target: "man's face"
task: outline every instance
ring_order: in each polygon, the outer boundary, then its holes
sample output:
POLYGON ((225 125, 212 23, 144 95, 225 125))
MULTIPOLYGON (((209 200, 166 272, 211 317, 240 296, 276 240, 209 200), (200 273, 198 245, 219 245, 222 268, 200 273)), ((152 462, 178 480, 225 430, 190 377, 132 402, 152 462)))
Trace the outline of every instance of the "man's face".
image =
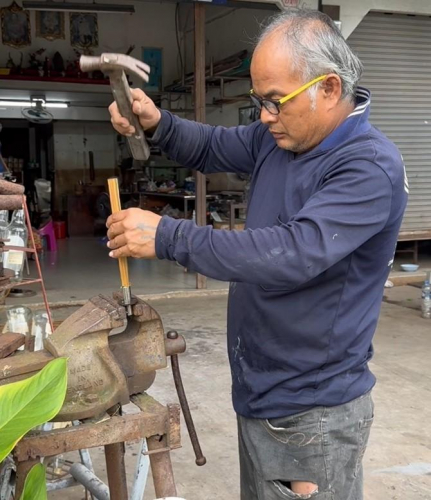
MULTIPOLYGON (((330 103, 324 98, 323 93, 319 89, 315 106, 311 101, 309 93, 305 91, 287 102, 280 107, 280 113, 276 115, 271 114, 263 106, 260 117, 262 122, 267 125, 279 147, 297 153, 301 153, 311 150, 316 146, 328 135, 330 103)), ((257 48, 253 56, 251 67, 251 74, 254 93, 261 98, 280 99, 299 88, 305 83, 298 74, 292 73, 289 51, 280 41, 280 35, 275 33, 263 41, 257 48)))

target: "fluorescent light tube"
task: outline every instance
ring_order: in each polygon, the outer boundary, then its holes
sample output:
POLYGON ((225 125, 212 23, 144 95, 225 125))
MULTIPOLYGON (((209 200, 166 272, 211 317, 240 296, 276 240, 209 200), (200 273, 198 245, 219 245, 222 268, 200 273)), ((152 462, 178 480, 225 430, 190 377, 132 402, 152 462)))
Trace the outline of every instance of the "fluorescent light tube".
POLYGON ((33 104, 29 101, 16 101, 0 100, 0 106, 13 107, 27 107, 32 105, 33 104))
MULTIPOLYGON (((36 107, 36 103, 31 101, 22 101, 4 100, 0 100, 0 106, 11 107, 36 107)), ((69 104, 65 102, 45 102, 42 107, 49 108, 68 108, 69 104)))
MULTIPOLYGON (((46 102, 43 107, 48 108, 59 108, 64 109, 69 107, 68 103, 64 102, 46 102)), ((32 105, 33 107, 33 104, 32 105)))

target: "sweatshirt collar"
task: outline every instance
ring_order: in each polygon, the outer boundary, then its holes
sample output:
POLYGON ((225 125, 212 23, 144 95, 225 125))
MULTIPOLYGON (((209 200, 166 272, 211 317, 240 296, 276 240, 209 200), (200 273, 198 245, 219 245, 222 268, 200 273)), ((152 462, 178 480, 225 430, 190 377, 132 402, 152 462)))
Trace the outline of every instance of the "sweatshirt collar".
POLYGON ((371 126, 368 120, 369 116, 371 99, 371 95, 370 91, 362 87, 357 87, 356 94, 356 104, 355 108, 349 116, 328 136, 317 146, 311 151, 303 155, 303 157, 316 155, 334 148, 338 146, 354 135, 359 135, 368 131, 371 127, 371 126))

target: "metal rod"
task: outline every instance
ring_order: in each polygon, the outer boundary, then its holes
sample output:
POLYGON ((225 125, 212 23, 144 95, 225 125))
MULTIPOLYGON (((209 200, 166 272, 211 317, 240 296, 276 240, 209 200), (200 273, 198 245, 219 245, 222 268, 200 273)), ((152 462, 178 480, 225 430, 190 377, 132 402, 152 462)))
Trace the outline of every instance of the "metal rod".
POLYGON ((172 370, 175 384, 186 424, 196 459, 195 461, 197 466, 202 466, 206 464, 206 459, 202 452, 188 403, 183 384, 179 367, 178 355, 171 356, 172 370))
POLYGON ((128 498, 126 474, 125 467, 124 456, 125 452, 124 443, 115 443, 113 444, 105 445, 105 455, 110 495, 110 500, 124 500, 128 498))
MULTIPOLYGON (((205 123, 205 82, 206 68, 205 61, 205 5, 201 2, 196 2, 194 6, 194 48, 195 52, 194 73, 195 77, 194 84, 195 121, 205 123)), ((202 226, 206 225, 206 178, 204 174, 197 171, 195 175, 196 181, 196 221, 198 225, 202 226)), ((207 285, 206 277, 198 273, 196 274, 196 289, 205 289, 207 285)))
POLYGON ((147 439, 141 440, 136 469, 134 477, 134 481, 131 495, 129 500, 142 500, 143 498, 147 481, 150 464, 148 453, 147 439))
MULTIPOLYGON (((35 251, 35 261, 38 273, 40 279, 43 298, 44 303, 52 333, 54 333, 54 327, 50 309, 46 292, 39 260, 37 253, 35 251)), ((30 220, 26 199, 25 195, 23 195, 23 206, 27 224, 28 229, 32 244, 33 247, 36 251, 36 247, 31 225, 30 220)))
MULTIPOLYGON (((91 456, 88 449, 81 449, 80 448, 79 453, 81 460, 81 462, 86 468, 92 472, 94 472, 91 456)), ((73 426, 78 426, 82 423, 78 420, 76 420, 72 422, 73 426)))
POLYGON ((47 490, 48 492, 61 490, 77 486, 78 484, 76 480, 72 477, 67 478, 55 481, 48 481, 47 484, 47 490))
POLYGON ((156 497, 160 499, 166 497, 176 497, 177 493, 174 478, 172 465, 169 451, 164 451, 157 453, 150 453, 167 447, 167 438, 165 434, 164 436, 153 436, 147 439, 151 467, 156 497))
POLYGON ((71 467, 69 472, 76 481, 82 485, 98 500, 110 500, 110 495, 108 486, 100 480, 97 476, 81 463, 74 463, 71 467))

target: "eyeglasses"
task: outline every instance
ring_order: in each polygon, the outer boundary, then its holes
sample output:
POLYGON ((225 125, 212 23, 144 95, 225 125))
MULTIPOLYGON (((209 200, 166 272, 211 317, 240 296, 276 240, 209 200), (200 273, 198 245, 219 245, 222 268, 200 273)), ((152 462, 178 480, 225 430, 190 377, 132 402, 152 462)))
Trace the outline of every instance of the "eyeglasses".
POLYGON ((266 99, 260 97, 255 94, 253 89, 250 90, 249 94, 252 101, 255 106, 260 110, 264 107, 268 112, 274 115, 278 115, 280 112, 280 107, 288 101, 292 99, 306 90, 313 85, 324 79, 328 75, 323 75, 305 84, 298 89, 278 100, 266 99))

